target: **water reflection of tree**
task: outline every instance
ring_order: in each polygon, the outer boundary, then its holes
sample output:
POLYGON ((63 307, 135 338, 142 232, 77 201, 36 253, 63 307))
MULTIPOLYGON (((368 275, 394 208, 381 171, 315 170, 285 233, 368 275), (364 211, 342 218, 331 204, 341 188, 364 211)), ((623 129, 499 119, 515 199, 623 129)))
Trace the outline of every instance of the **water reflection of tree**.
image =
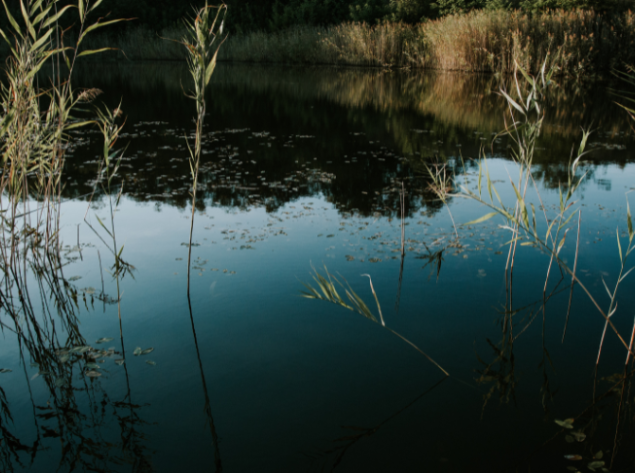
MULTIPOLYGON (((568 182, 569 175, 569 169, 568 164, 562 163, 552 163, 548 164, 542 163, 536 163, 532 169, 532 175, 537 182, 541 182, 544 187, 550 189, 557 189, 568 182)), ((586 174, 585 178, 581 183, 579 188, 582 192, 590 183, 594 181, 596 172, 596 166, 589 162, 580 165, 577 174, 578 178, 586 174)))
MULTIPOLYGON (((367 167, 342 164, 342 156, 360 150, 369 151, 368 141, 386 143, 403 157, 450 160, 462 156, 466 159, 477 157, 482 146, 490 147, 493 134, 504 128, 503 113, 504 101, 494 93, 502 83, 498 77, 455 74, 424 74, 409 72, 322 68, 268 67, 232 65, 220 67, 212 80, 211 129, 250 127, 254 130, 266 130, 280 137, 301 128, 317 136, 312 150, 298 150, 300 164, 314 165, 313 156, 319 156, 320 169, 338 176, 332 184, 310 184, 297 190, 260 187, 257 192, 239 189, 254 183, 244 178, 230 189, 219 188, 212 175, 203 176, 208 202, 213 200, 221 206, 245 208, 255 199, 248 197, 258 192, 267 209, 275 210, 285 203, 303 197, 326 192, 339 207, 346 209, 358 208, 366 215, 373 214, 370 196, 386 187, 396 173, 404 180, 408 174, 398 170, 400 162, 373 163, 367 167), (353 131, 364 133, 360 138, 351 137, 353 131), (245 110, 251 111, 246 119, 245 110)), ((113 92, 113 99, 119 100, 122 93, 127 97, 129 122, 152 119, 165 120, 178 127, 189 127, 189 116, 181 98, 181 83, 187 78, 185 69, 175 65, 153 64, 128 66, 116 63, 105 67, 92 65, 78 73, 78 79, 113 92)), ((580 134, 579 123, 610 132, 627 129, 627 116, 616 114, 604 88, 580 84, 561 84, 548 98, 547 118, 539 144, 544 149, 539 157, 548 186, 556 186, 560 175, 558 167, 569 161, 570 147, 580 134)), ((182 208, 189 199, 182 178, 168 184, 157 181, 156 177, 174 173, 171 164, 160 156, 152 160, 156 167, 144 180, 129 183, 126 188, 138 190, 139 200, 157 200, 182 208)), ((295 160, 280 159, 279 148, 258 148, 258 158, 267 171, 268 181, 282 181, 296 170, 295 160)), ((80 186, 64 190, 68 197, 77 197, 90 192, 91 169, 74 165, 69 159, 67 182, 78 181, 80 186)), ((623 151, 606 151, 597 157, 624 164, 631 156, 623 151)), ((143 153, 156 152, 156 141, 151 143, 131 142, 143 153)), ((227 138, 243 152, 250 143, 242 136, 227 138)), ((493 143, 496 156, 507 157, 506 141, 493 143)), ((174 142, 182 142, 182 136, 174 136, 174 142)))

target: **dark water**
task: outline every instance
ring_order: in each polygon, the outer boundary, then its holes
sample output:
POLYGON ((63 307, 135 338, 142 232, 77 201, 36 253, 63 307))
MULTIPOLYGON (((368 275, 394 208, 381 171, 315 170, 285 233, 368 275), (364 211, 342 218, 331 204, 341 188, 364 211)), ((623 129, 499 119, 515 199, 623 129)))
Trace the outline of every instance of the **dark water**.
MULTIPOLYGON (((194 104, 183 97, 181 84, 187 85, 187 70, 175 64, 107 65, 88 66, 78 72, 77 83, 103 89, 100 99, 114 108, 121 100, 126 122, 118 147, 128 146, 116 182, 124 188, 115 222, 118 242, 135 271, 121 280, 121 334, 115 280, 107 271, 113 262, 97 219, 108 221, 108 198, 99 192, 86 212, 98 169, 102 142, 98 131, 76 132, 64 177, 62 224, 67 285, 77 290, 77 304, 61 307, 31 279, 31 302, 46 335, 27 345, 5 326, 0 355, 2 402, 0 453, 3 471, 215 471, 238 472, 361 471, 370 472, 566 471, 569 466, 585 471, 600 450, 607 467, 613 450, 619 393, 611 395, 609 376, 623 371, 626 351, 610 331, 603 350, 596 389, 600 401, 593 403, 595 359, 605 321, 579 288, 575 289, 565 343, 561 343, 571 283, 554 268, 547 290, 555 293, 542 308, 543 289, 549 258, 531 246, 518 246, 514 265, 512 328, 504 321, 509 294, 505 274, 510 235, 498 217, 477 225, 460 226, 488 212, 476 203, 451 196, 448 203, 461 235, 457 246, 448 211, 429 189, 423 163, 439 158, 458 174, 454 187, 477 188, 477 157, 485 147, 491 174, 503 201, 515 203, 508 176, 517 176, 508 139, 493 136, 505 127, 504 104, 494 77, 310 68, 219 67, 210 87, 194 238, 191 307, 186 296, 187 248, 191 183, 185 138, 193 132, 194 104), (449 377, 401 338, 359 314, 329 303, 301 298, 302 283, 312 283, 312 266, 346 280, 377 316, 367 273, 371 276, 387 326, 412 342, 450 373, 449 377), (63 363, 66 382, 34 365, 46 354, 59 358, 73 346, 113 351, 77 350, 63 363), (555 421, 575 417, 575 429, 587 438, 569 443, 555 421), (401 258, 400 190, 405 189, 405 257, 401 258), (99 377, 85 377, 86 362, 96 362, 99 377), (134 348, 155 350, 135 357, 134 348), (575 453, 584 458, 573 462, 564 458, 575 453)), ((603 84, 584 86, 563 85, 548 96, 547 117, 533 169, 545 207, 551 211, 559 202, 558 188, 581 136, 581 126, 594 129, 583 168, 588 173, 576 197, 582 215, 578 272, 604 310, 610 303, 602 282, 614 287, 620 267, 615 229, 626 247, 626 194, 633 184, 635 150, 629 119, 603 84)), ((635 294, 632 275, 621 284, 614 324, 629 341, 635 294)), ((622 419, 614 471, 632 471, 631 423, 622 419)), ((561 254, 570 265, 574 260, 576 218, 561 254)), ((621 411, 632 417, 630 401, 621 411)))

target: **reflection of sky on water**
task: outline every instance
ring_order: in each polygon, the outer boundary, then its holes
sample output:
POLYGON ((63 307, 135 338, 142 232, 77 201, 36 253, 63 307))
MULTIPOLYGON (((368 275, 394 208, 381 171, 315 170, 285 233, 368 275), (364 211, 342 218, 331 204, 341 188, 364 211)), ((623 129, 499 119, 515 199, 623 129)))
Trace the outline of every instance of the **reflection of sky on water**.
MULTIPOLYGON (((347 433, 338 431, 340 425, 371 426, 437 380, 440 374, 412 349, 359 316, 340 308, 298 298, 301 281, 309 281, 310 263, 341 275, 370 303, 371 294, 362 273, 371 274, 389 325, 421 346, 455 376, 473 385, 474 349, 484 358, 489 355, 485 337, 496 337, 494 310, 504 299, 505 232, 496 228, 495 220, 462 230, 464 251, 447 250, 438 283, 417 257, 451 230, 447 212, 407 218, 406 235, 408 241, 399 313, 394 311, 399 269, 399 220, 342 214, 317 195, 288 203, 272 215, 259 208, 247 212, 209 207, 196 216, 194 260, 208 262, 193 271, 192 289, 194 317, 223 457, 228 469, 245 470, 272 464, 291 470, 305 466, 301 453, 330 448, 332 439, 347 433), (239 249, 254 234, 262 238, 249 244, 253 249, 239 249), (383 261, 368 263, 369 255, 383 261)), ((136 266, 135 279, 123 279, 122 319, 127 348, 155 346, 150 358, 158 364, 150 367, 144 359, 128 356, 131 385, 146 420, 157 425, 145 427, 159 472, 186 466, 194 471, 210 460, 209 435, 200 416, 203 403, 185 295, 188 212, 165 205, 160 208, 124 199, 115 217, 119 243, 125 246, 123 256, 136 266)), ((475 436, 515 452, 525 443, 533 444, 553 429, 532 419, 541 413, 534 370, 539 360, 539 324, 534 324, 516 351, 522 382, 518 389, 519 409, 490 402, 483 423, 479 423, 482 386, 473 390, 450 379, 382 432, 346 455, 351 467, 380 462, 395 447, 405 455, 437 455, 436 445, 455 461, 454 452, 463 435, 475 436), (461 418, 461 432, 450 426, 461 418), (513 428, 514 436, 502 433, 513 428)), ((606 165, 601 178, 612 181, 613 193, 589 181, 582 193, 583 233, 579 264, 602 299, 599 276, 615 277, 617 258, 613 234, 615 225, 625 226, 625 202, 621 191, 629 190, 629 171, 606 165)), ((557 400, 589 385, 579 371, 589 372, 602 319, 583 302, 574 307, 567 345, 558 346, 565 298, 555 300, 548 312, 553 329, 551 355, 561 377, 553 379, 564 393, 557 400)), ((97 248, 106 267, 110 256, 84 225, 80 235, 84 257, 65 268, 66 276, 83 276, 75 283, 79 288, 101 287, 97 248)), ((517 256, 517 304, 539 298, 547 261, 533 248, 522 248, 517 256)), ((102 314, 101 303, 95 300, 95 310, 81 310, 82 332, 89 343, 102 337, 113 337, 117 346, 118 322, 114 304, 102 314)), ((64 241, 74 241, 87 206, 82 202, 66 202, 63 213, 64 241)), ((32 417, 23 380, 5 385, 15 418, 32 417)), ((464 222, 485 212, 472 203, 455 198, 450 206, 457 222, 464 222)), ((122 390, 122 369, 111 364, 99 383, 112 394, 122 390)), ((15 345, 9 337, 3 347, 0 364, 15 370, 5 378, 19 374, 15 345)), ((493 180, 502 181, 516 172, 508 161, 489 161, 493 180)), ((488 462, 491 452, 476 438, 460 448, 488 462)), ((497 182, 502 199, 512 198, 511 186, 497 182)), ((37 378, 32 383, 35 398, 47 396, 37 378)), ((31 424, 21 420, 17 433, 29 438, 31 424)), ((554 205, 557 192, 543 189, 542 199, 554 205)), ((621 352, 608 350, 605 362, 621 360, 621 352)), ((553 411, 567 415, 569 400, 561 405, 556 401, 553 411)), ((628 307, 632 292, 625 287, 620 304, 628 307)), ((106 274, 106 293, 114 294, 114 284, 106 274)), ((466 177, 474 188, 474 175, 466 177)))
MULTIPOLYGON (((447 471, 508 465, 556 433, 552 419, 569 417, 587 406, 591 373, 602 326, 602 319, 577 290, 566 343, 560 344, 569 292, 556 296, 547 307, 546 342, 556 371, 548 370, 553 389, 558 389, 546 421, 541 402, 542 369, 541 314, 516 343, 517 403, 499 404, 496 394, 482 413, 483 396, 490 386, 475 384, 476 370, 482 367, 474 353, 489 362, 494 355, 486 340, 499 341, 498 313, 505 299, 504 269, 508 236, 497 217, 477 226, 460 227, 462 248, 445 248, 439 281, 424 256, 449 244, 453 232, 447 210, 420 191, 426 184, 412 168, 417 163, 385 135, 380 141, 353 135, 351 123, 333 118, 337 128, 329 145, 329 121, 309 139, 289 136, 306 132, 300 126, 273 140, 250 131, 220 134, 221 139, 239 148, 241 164, 230 169, 233 185, 223 188, 211 163, 203 182, 207 202, 196 214, 191 294, 196 333, 225 471, 307 471, 333 462, 334 439, 357 433, 341 426, 374 427, 432 387, 443 375, 407 344, 357 314, 322 302, 300 299, 301 282, 310 282, 311 265, 343 276, 373 309, 366 273, 371 275, 388 325, 418 345, 453 376, 370 436, 354 444, 342 459, 341 471, 447 471), (401 178, 409 194, 403 283, 399 289, 400 223, 397 211, 401 178), (329 174, 310 188, 302 181, 283 185, 284 179, 309 167, 329 174), (245 189, 262 170, 281 186, 245 189)), ((187 208, 187 166, 182 149, 156 150, 157 145, 178 147, 180 138, 152 132, 168 125, 147 125, 149 138, 130 145, 125 190, 116 218, 118 245, 124 245, 123 257, 137 268, 133 277, 122 280, 122 315, 131 393, 146 424, 142 427, 155 471, 200 471, 213 466, 211 436, 203 414, 204 397, 185 291, 189 212, 187 208), (139 357, 130 355, 135 347, 155 347, 151 354, 139 357), (161 196, 172 185, 179 195, 161 196), (145 153, 154 147, 158 155, 150 159, 145 153), (179 180, 167 185, 156 177, 179 180)), ((613 285, 619 266, 614 232, 626 230, 626 193, 632 185, 633 165, 621 163, 595 166, 578 194, 583 221, 578 267, 599 302, 608 305, 600 277, 613 285)), ((62 240, 74 247, 79 224, 82 258, 63 268, 66 278, 78 277, 75 286, 101 292, 98 249, 105 269, 111 266, 112 255, 84 223, 87 202, 74 200, 63 203, 62 240)), ((0 375, 15 421, 13 433, 25 443, 34 442, 33 410, 26 383, 38 370, 27 365, 24 376, 15 339, 6 331, 0 354, 0 366, 14 370, 0 375)), ((520 247, 516 258, 514 305, 519 308, 541 298, 548 259, 532 247, 520 247)), ((115 340, 105 345, 119 347, 117 306, 103 304, 87 295, 88 311, 80 300, 81 331, 89 344, 105 336, 115 340)), ((127 387, 123 369, 107 359, 101 378, 92 381, 114 399, 124 398, 127 387)), ((537 165, 536 176, 550 183, 540 194, 548 208, 558 203, 557 178, 566 177, 565 159, 549 166, 537 165)), ((518 172, 509 160, 489 159, 489 169, 504 202, 514 201, 509 178, 518 172)), ((458 225, 488 212, 472 202, 452 197, 449 206, 458 225)), ((630 278, 621 293, 615 324, 627 333, 633 294, 630 278)), ((619 369, 625 355, 611 336, 603 356, 603 375, 619 369)), ((103 426, 86 431, 105 442, 118 440, 117 422, 106 414, 103 426)), ((58 459, 58 447, 51 441, 51 450, 39 453, 31 471, 49 471, 58 459)), ((536 461, 560 466, 564 445, 549 445, 536 461)), ((85 191, 82 179, 95 175, 90 163, 69 172, 79 195, 85 191)), ((37 406, 46 404, 48 393, 40 376, 29 382, 37 406)), ((471 162, 456 182, 476 189, 478 169, 471 162)), ((253 97, 248 90, 228 119, 234 127, 253 97)), ((105 220, 107 209, 102 195, 87 218, 96 226, 96 215, 105 220)), ((77 393, 79 408, 88 411, 99 396, 77 393)), ((366 110, 372 119, 357 131, 381 126, 381 112, 366 110)), ((562 256, 571 263, 575 246, 570 234, 562 256)), ((106 293, 115 298, 115 282, 104 272, 106 293)), ((453 133, 463 137, 474 132, 462 123, 453 133)), ((275 110, 292 123, 295 108, 275 110)), ((131 106, 130 128, 144 111, 131 106)), ((529 311, 518 315, 519 327, 529 322, 529 311)), ((208 162, 230 157, 218 149, 208 162)), ((319 116, 335 106, 325 99, 319 116)), ((274 121, 260 108, 260 120, 274 121)), ((85 156, 79 147, 72 162, 85 156)))

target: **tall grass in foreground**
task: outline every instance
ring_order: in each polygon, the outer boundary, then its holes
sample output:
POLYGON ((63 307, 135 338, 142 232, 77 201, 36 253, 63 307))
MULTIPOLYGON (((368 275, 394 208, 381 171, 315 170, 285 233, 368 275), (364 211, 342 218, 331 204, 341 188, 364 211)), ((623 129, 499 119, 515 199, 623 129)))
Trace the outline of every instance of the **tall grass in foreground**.
MULTIPOLYGON (((44 377, 48 394, 47 413, 59 421, 58 429, 65 434, 59 468, 94 470, 108 455, 107 448, 86 448, 86 430, 81 418, 75 394, 82 389, 72 385, 72 378, 78 369, 82 376, 91 379, 102 375, 92 368, 96 357, 115 356, 115 350, 102 351, 88 346, 80 331, 77 316, 81 296, 88 305, 86 291, 83 295, 65 278, 63 269, 71 252, 81 251, 81 247, 61 249, 60 226, 62 179, 69 131, 89 125, 92 121, 79 118, 80 110, 95 98, 96 90, 75 90, 70 79, 64 81, 63 76, 71 77, 78 58, 100 52, 86 47, 85 40, 90 32, 120 20, 88 22, 88 18, 99 3, 82 0, 62 6, 62 1, 20 0, 21 18, 15 18, 2 0, 12 31, 0 31, 10 53, 5 65, 1 96, 3 112, 0 122, 0 148, 2 156, 0 176, 0 305, 0 328, 16 334, 25 377, 28 361, 38 367, 38 374, 44 377), (79 33, 76 39, 66 43, 59 22, 68 20, 72 11, 77 11, 76 23, 79 33), (37 74, 48 62, 54 71, 48 83, 41 84, 37 74), (63 75, 60 68, 68 68, 63 75)), ((2 424, 3 420, 11 420, 9 406, 0 387, 0 431, 4 441, 0 441, 0 464, 6 465, 12 455, 20 463, 19 456, 29 451, 32 463, 41 444, 43 425, 32 397, 35 424, 38 436, 31 447, 23 445, 2 424)), ((121 424, 123 439, 125 424, 131 425, 136 421, 129 415, 121 424)), ((88 397, 89 404, 95 399, 93 391, 88 397)), ((130 434, 129 446, 136 442, 130 434)), ((96 403, 89 408, 95 413, 96 403)), ((10 463, 6 471, 13 471, 10 463)))
MULTIPOLYGON (((1 254, 3 297, 11 298, 16 290, 20 298, 27 294, 26 275, 28 266, 34 264, 45 269, 52 281, 63 278, 60 237, 61 176, 63 169, 69 131, 90 124, 90 120, 78 119, 79 108, 94 98, 92 91, 75 91, 70 80, 62 81, 61 67, 66 67, 70 78, 78 58, 101 52, 88 49, 82 44, 90 32, 120 20, 88 22, 88 18, 100 2, 92 3, 79 0, 77 4, 62 6, 55 1, 45 3, 41 0, 20 0, 22 18, 13 18, 7 5, 3 2, 12 31, 0 31, 10 51, 6 66, 6 80, 2 84, 1 100, 4 113, 0 121, 0 147, 2 154, 2 167, 0 177, 0 221, 2 232, 1 254), (75 41, 65 46, 62 29, 57 25, 74 9, 78 12, 79 35, 75 41), (37 74, 48 61, 53 64, 53 76, 47 85, 40 87, 37 74), (31 208, 32 199, 36 200, 35 208, 31 208)), ((25 302, 23 309, 28 310, 25 302)))
POLYGON ((194 89, 188 97, 194 100, 196 104, 196 124, 194 148, 187 142, 190 155, 190 167, 192 178, 192 205, 191 222, 188 249, 187 294, 189 299, 190 291, 191 252, 193 232, 200 158, 202 149, 203 127, 206 110, 205 88, 209 84, 216 65, 218 53, 222 42, 220 35, 222 35, 227 6, 223 4, 219 8, 206 5, 198 11, 194 20, 186 22, 187 35, 181 42, 187 49, 187 57, 189 69, 194 83, 194 89))

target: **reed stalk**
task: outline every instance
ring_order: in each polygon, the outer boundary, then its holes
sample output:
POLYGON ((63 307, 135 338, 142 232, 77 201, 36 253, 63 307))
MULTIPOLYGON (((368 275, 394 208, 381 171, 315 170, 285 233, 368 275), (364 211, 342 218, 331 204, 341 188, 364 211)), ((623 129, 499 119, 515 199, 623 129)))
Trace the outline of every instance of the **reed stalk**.
MULTIPOLYGON (((117 243, 115 220, 115 216, 123 191, 123 181, 113 200, 113 182, 118 172, 125 149, 117 150, 113 149, 126 122, 117 125, 117 119, 122 115, 121 104, 113 110, 106 108, 96 111, 97 116, 96 123, 99 127, 104 141, 103 150, 103 158, 93 192, 89 200, 88 206, 83 220, 95 234, 106 246, 114 257, 114 262, 111 268, 111 273, 115 279, 117 292, 117 303, 121 343, 123 356, 125 361, 125 350, 121 312, 121 291, 120 282, 128 273, 134 278, 133 272, 136 268, 121 257, 125 246, 119 247, 117 243), (97 185, 101 186, 102 192, 108 200, 110 228, 97 216, 95 216, 100 226, 106 233, 107 237, 102 236, 87 218, 97 185), (106 242, 106 238, 110 238, 110 242, 106 242)), ((102 298, 106 301, 103 287, 103 274, 102 276, 102 298)), ((100 267, 101 269, 101 258, 99 254, 100 267)))
POLYGON ((186 137, 187 144, 190 155, 190 168, 192 179, 192 205, 188 251, 187 288, 187 295, 190 296, 191 253, 196 203, 196 197, 200 159, 202 147, 204 119, 206 111, 205 90, 210 81, 215 68, 220 47, 223 42, 222 36, 227 7, 224 3, 216 8, 207 4, 197 12, 195 19, 184 22, 188 33, 180 42, 187 48, 187 61, 194 84, 193 92, 186 93, 187 97, 195 101, 196 107, 196 120, 195 141, 193 149, 186 137))
POLYGON ((99 2, 81 0, 58 8, 57 1, 19 0, 21 18, 15 19, 4 0, 3 4, 10 27, 8 31, 0 30, 0 34, 9 50, 0 97, 4 113, 0 119, 0 147, 2 155, 2 172, 0 176, 0 222, 2 229, 2 257, 5 298, 12 299, 11 289, 15 286, 26 304, 28 291, 26 274, 28 266, 36 263, 48 267, 50 281, 64 278, 60 253, 61 241, 59 237, 62 182, 61 178, 65 162, 65 153, 69 131, 88 125, 92 121, 79 118, 79 107, 94 98, 91 91, 74 90, 71 79, 73 69, 79 58, 101 52, 85 48, 83 42, 89 33, 122 20, 87 22, 99 2), (67 19, 71 11, 76 11, 79 34, 75 41, 65 45, 59 22, 67 19), (47 88, 40 88, 38 74, 49 60, 55 65, 54 74, 47 88), (62 81, 59 62, 61 58, 68 69, 69 79, 62 81))
POLYGON ((546 289, 552 263, 556 263, 563 272, 571 276, 571 285, 563 339, 566 333, 573 290, 576 284, 581 288, 605 321, 596 364, 596 373, 606 332, 609 326, 613 330, 629 355, 633 355, 632 344, 626 342, 611 320, 616 311, 616 299, 620 284, 631 271, 626 269, 626 259, 634 249, 633 240, 634 235, 630 210, 627 205, 628 246, 623 253, 618 232, 617 239, 621 268, 613 292, 603 283, 611 301, 607 311, 603 310, 590 291, 579 278, 576 273, 582 210, 572 210, 576 202, 573 198, 578 187, 586 175, 578 176, 577 172, 581 159, 585 154, 585 148, 589 133, 584 131, 577 155, 570 165, 567 184, 560 187, 560 208, 557 214, 550 219, 543 204, 543 211, 547 228, 544 236, 539 234, 534 205, 527 203, 527 191, 531 182, 537 196, 541 195, 531 175, 533 157, 544 118, 544 109, 541 102, 546 89, 550 86, 553 68, 547 72, 547 60, 544 60, 539 77, 533 77, 517 63, 514 97, 501 88, 500 94, 507 100, 511 121, 504 132, 516 143, 513 157, 519 168, 519 176, 516 182, 510 177, 510 182, 516 197, 514 207, 505 205, 492 182, 487 167, 485 154, 479 164, 479 174, 476 192, 463 186, 460 193, 453 195, 477 201, 492 211, 464 225, 480 223, 498 215, 503 217, 506 223, 500 227, 511 231, 509 264, 512 269, 517 243, 534 246, 550 256, 550 261, 545 282, 546 289), (578 214, 578 235, 573 269, 569 267, 560 256, 569 231, 568 223, 578 214), (486 180, 486 187, 489 200, 483 195, 483 176, 486 180), (525 83, 521 85, 518 79, 518 73, 524 78, 525 83), (528 93, 522 93, 528 87, 528 93))
POLYGON ((361 275, 369 278, 370 287, 376 303, 379 316, 379 321, 363 300, 344 279, 346 285, 340 281, 324 267, 325 276, 313 268, 314 273, 313 280, 317 284, 317 288, 307 283, 302 283, 307 290, 301 292, 301 296, 305 298, 326 301, 355 312, 376 323, 411 346, 447 376, 450 376, 448 372, 425 352, 421 350, 418 346, 403 336, 386 325, 379 300, 373 286, 371 276, 368 274, 361 275), (346 298, 342 297, 338 291, 338 287, 343 290, 346 298))

